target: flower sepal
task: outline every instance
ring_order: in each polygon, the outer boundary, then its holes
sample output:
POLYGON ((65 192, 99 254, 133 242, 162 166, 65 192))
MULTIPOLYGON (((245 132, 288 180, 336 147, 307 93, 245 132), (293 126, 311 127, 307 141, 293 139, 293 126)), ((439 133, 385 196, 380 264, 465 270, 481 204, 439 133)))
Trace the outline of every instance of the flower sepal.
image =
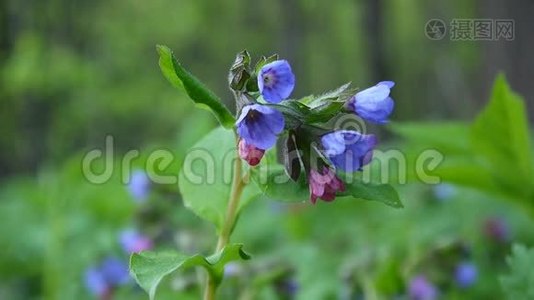
POLYGON ((249 70, 251 60, 250 55, 247 50, 244 50, 238 53, 234 62, 230 69, 228 76, 229 87, 235 91, 242 91, 251 77, 252 76, 249 70))

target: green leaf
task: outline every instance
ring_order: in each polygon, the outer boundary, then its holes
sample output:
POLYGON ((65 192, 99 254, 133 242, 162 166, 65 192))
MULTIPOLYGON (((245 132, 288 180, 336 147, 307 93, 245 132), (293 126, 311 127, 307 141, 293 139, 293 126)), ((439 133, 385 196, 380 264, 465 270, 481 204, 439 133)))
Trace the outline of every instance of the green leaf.
MULTIPOLYGON (((184 160, 184 164, 179 175, 179 188, 182 195, 185 206, 193 211, 199 216, 215 224, 218 230, 222 226, 231 190, 234 159, 237 159, 236 146, 236 139, 235 134, 231 131, 220 127, 215 129, 194 145, 188 152, 184 160)), ((240 203, 239 210, 255 198, 259 196, 261 192, 257 186, 253 184, 248 184, 243 191, 240 203)))
POLYGON ((270 170, 266 177, 260 177, 263 175, 258 175, 258 172, 253 173, 253 179, 263 192, 263 197, 276 201, 285 202, 306 202, 309 198, 309 191, 305 176, 300 176, 297 182, 292 181, 285 171, 283 166, 280 165, 270 170))
POLYGON ((408 140, 411 143, 421 145, 426 148, 438 148, 440 151, 448 153, 464 153, 470 150, 469 124, 461 122, 452 122, 393 122, 388 125, 388 129, 408 140))
POLYGON ((344 106, 345 102, 336 101, 332 101, 321 106, 319 106, 311 110, 310 112, 306 117, 306 123, 310 124, 313 123, 325 123, 329 121, 337 115, 344 106))
POLYGON ((508 274, 500 277, 500 282, 507 299, 534 299, 534 249, 528 249, 522 245, 514 245, 512 248, 512 255, 506 258, 506 260, 511 272, 508 274))
POLYGON ((352 180, 346 179, 345 178, 346 182, 345 186, 347 191, 341 195, 346 195, 352 198, 357 199, 381 202, 389 206, 396 208, 403 208, 403 205, 397 192, 392 186, 388 184, 370 183, 365 182, 357 178, 353 178, 352 180))
POLYGON ((527 119, 524 102, 522 97, 511 91, 503 74, 499 75, 495 82, 490 102, 476 119, 472 127, 471 138, 475 151, 483 156, 486 162, 491 168, 494 174, 505 189, 513 189, 526 196, 533 190, 527 188, 532 182, 533 168, 527 119))
POLYGON ((130 258, 130 272, 137 282, 149 295, 150 299, 154 299, 157 287, 164 277, 176 271, 198 266, 205 268, 208 273, 214 278, 217 285, 222 279, 225 264, 231 261, 240 260, 247 260, 251 257, 242 250, 242 244, 230 244, 224 248, 221 252, 208 257, 204 257, 200 255, 189 256, 178 252, 166 251, 168 252, 152 252, 150 251, 132 254, 130 258))
POLYGON ((330 91, 318 96, 309 96, 302 99, 299 101, 305 104, 312 109, 321 106, 338 99, 348 97, 352 95, 353 91, 349 88, 351 83, 349 82, 339 87, 334 90, 330 91))
POLYGON ((161 45, 157 45, 157 49, 159 56, 159 65, 163 74, 170 83, 175 87, 184 90, 188 95, 199 107, 206 108, 211 111, 225 128, 232 128, 235 123, 235 119, 227 108, 225 107, 220 99, 201 82, 195 77, 182 67, 168 47, 161 45))
POLYGON ((251 169, 251 177, 253 181, 263 194, 262 197, 270 200, 284 202, 303 202, 309 200, 309 193, 306 178, 302 173, 296 182, 294 181, 288 176, 284 166, 278 163, 275 148, 266 152, 261 164, 258 167, 251 169))
POLYGON ((255 66, 254 69, 254 73, 255 75, 259 74, 260 71, 263 66, 267 64, 275 61, 279 59, 279 58, 278 54, 274 54, 268 57, 262 56, 255 66))

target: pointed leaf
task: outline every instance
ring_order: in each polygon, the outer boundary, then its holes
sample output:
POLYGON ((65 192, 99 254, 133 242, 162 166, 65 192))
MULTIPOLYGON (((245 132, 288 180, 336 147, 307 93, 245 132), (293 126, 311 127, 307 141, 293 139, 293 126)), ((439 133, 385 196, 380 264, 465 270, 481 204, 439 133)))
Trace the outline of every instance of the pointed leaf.
POLYGON ((520 191, 523 196, 532 195, 532 190, 527 188, 532 182, 533 168, 527 119, 524 101, 522 97, 511 91, 503 75, 499 75, 496 80, 490 102, 474 122, 471 134, 471 139, 475 151, 484 157, 498 180, 505 189, 520 191))
POLYGON ((221 281, 225 264, 231 261, 240 260, 247 260, 251 257, 242 250, 242 245, 238 244, 230 244, 224 248, 221 252, 206 258, 200 255, 189 256, 181 253, 169 251, 165 252, 152 252, 150 251, 132 254, 130 258, 130 272, 137 282, 149 295, 150 299, 154 299, 157 287, 164 277, 176 271, 198 266, 205 268, 208 273, 214 278, 217 284, 221 281))
POLYGON ((227 128, 233 128, 235 121, 235 119, 219 98, 194 76, 182 67, 168 47, 161 45, 157 45, 157 49, 159 56, 159 62, 160 68, 163 74, 174 87, 185 90, 189 97, 198 105, 203 108, 208 108, 216 117, 221 124, 222 125, 227 128))
POLYGON ((342 98, 349 97, 354 92, 349 88, 351 83, 349 82, 339 87, 334 90, 330 91, 318 96, 309 96, 304 98, 299 101, 304 104, 311 108, 315 108, 323 105, 337 99, 342 98))
POLYGON ((367 183, 358 178, 354 178, 345 183, 346 191, 342 194, 357 199, 381 202, 389 206, 396 208, 402 208, 404 207, 395 188, 388 184, 367 183))

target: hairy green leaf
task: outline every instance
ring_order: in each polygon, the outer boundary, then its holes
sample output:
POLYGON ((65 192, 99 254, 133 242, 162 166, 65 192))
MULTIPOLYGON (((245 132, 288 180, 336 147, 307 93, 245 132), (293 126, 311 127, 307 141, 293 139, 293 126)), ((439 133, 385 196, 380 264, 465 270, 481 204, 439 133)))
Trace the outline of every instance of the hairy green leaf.
POLYGON ((205 268, 208 273, 214 278, 217 284, 221 282, 225 264, 231 261, 240 260, 247 260, 251 257, 242 250, 242 244, 230 244, 224 248, 221 252, 208 257, 204 257, 198 254, 191 256, 176 252, 171 251, 163 252, 152 252, 150 251, 132 254, 130 258, 130 271, 137 282, 149 295, 150 299, 154 299, 158 285, 164 277, 176 271, 198 266, 205 268))
POLYGON ((168 47, 161 45, 157 45, 157 49, 159 56, 159 65, 163 74, 174 87, 184 90, 188 95, 199 107, 206 108, 211 111, 225 128, 233 128, 235 121, 235 119, 219 98, 194 76, 181 66, 168 47))
MULTIPOLYGON (((237 158, 236 147, 236 137, 232 131, 220 127, 215 129, 198 142, 188 151, 179 175, 179 188, 182 195, 185 206, 193 211, 199 216, 215 224, 218 230, 221 228, 229 199, 231 190, 232 178, 234 162, 237 158)), ((239 209, 261 194, 261 192, 255 184, 248 184, 243 191, 239 209)))
POLYGON ((373 201, 377 201, 392 207, 397 208, 402 208, 403 205, 397 192, 391 185, 387 184, 371 183, 370 181, 369 183, 357 178, 350 179, 346 178, 346 184, 345 182, 346 192, 341 195, 346 195, 352 198, 357 199, 373 201))

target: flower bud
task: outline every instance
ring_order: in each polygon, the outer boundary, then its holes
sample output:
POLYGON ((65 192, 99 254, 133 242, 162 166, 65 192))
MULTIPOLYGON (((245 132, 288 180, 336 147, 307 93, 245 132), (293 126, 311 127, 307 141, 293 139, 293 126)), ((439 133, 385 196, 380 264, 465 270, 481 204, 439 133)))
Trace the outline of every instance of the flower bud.
POLYGON ((265 150, 260 149, 251 144, 247 144, 244 139, 240 139, 238 147, 239 156, 244 160, 251 166, 255 166, 259 164, 263 156, 264 156, 265 150))

